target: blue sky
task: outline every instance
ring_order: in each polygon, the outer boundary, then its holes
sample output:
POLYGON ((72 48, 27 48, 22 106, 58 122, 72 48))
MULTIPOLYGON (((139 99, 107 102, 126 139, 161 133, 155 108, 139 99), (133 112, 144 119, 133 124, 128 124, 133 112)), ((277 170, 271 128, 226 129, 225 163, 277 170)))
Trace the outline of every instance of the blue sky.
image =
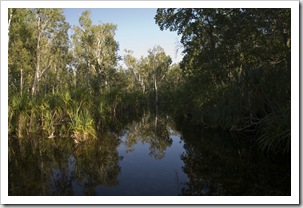
MULTIPOLYGON (((177 63, 182 60, 181 49, 176 53, 178 46, 178 42, 180 39, 176 32, 171 32, 167 30, 161 31, 155 23, 154 17, 156 13, 156 9, 151 8, 145 9, 130 9, 122 8, 124 9, 117 8, 113 9, 105 8, 100 9, 96 8, 91 8, 91 17, 93 24, 108 23, 112 23, 117 25, 117 29, 115 38, 119 43, 119 55, 124 56, 124 49, 132 50, 136 59, 147 55, 147 50, 152 48, 156 45, 160 45, 165 50, 166 54, 170 55, 174 63, 177 63)), ((64 15, 66 16, 66 20, 72 25, 79 25, 78 20, 82 13, 85 9, 78 9, 64 9, 64 15)))

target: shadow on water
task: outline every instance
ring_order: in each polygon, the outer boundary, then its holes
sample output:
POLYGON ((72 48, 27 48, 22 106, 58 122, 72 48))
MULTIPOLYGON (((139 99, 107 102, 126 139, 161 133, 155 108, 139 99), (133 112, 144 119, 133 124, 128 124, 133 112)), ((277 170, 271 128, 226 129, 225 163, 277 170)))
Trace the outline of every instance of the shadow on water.
POLYGON ((194 128, 185 121, 182 121, 177 124, 177 129, 179 129, 183 137, 185 150, 181 157, 185 164, 182 170, 189 176, 189 181, 186 188, 183 188, 182 195, 209 195, 232 196, 251 196, 258 195, 262 196, 281 195, 291 195, 290 176, 290 155, 267 155, 258 151, 255 144, 238 135, 232 135, 225 131, 221 131, 216 129, 206 129, 199 127, 194 128))
POLYGON ((152 113, 147 111, 137 116, 131 117, 127 115, 119 120, 110 123, 97 133, 97 139, 76 144, 71 137, 65 137, 49 139, 40 134, 29 134, 23 138, 18 138, 14 135, 9 135, 9 195, 146 195, 276 195, 290 195, 290 157, 268 156, 257 151, 253 144, 249 144, 243 138, 233 137, 229 133, 216 130, 193 127, 186 121, 173 119, 165 114, 152 113))

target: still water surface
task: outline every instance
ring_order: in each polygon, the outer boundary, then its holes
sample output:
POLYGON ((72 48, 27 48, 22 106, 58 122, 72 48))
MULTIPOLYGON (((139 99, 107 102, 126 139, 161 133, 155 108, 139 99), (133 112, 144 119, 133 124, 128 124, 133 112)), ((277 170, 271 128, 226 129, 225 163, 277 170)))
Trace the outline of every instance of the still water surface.
POLYGON ((98 133, 98 139, 76 144, 69 138, 44 139, 41 135, 32 135, 31 137, 19 139, 11 135, 9 141, 9 195, 92 195, 115 196, 163 196, 188 195, 290 195, 290 161, 289 157, 267 156, 256 151, 255 147, 239 136, 232 136, 225 132, 192 127, 185 122, 177 122, 168 116, 157 116, 147 112, 140 119, 134 120, 113 130, 109 129, 98 133))

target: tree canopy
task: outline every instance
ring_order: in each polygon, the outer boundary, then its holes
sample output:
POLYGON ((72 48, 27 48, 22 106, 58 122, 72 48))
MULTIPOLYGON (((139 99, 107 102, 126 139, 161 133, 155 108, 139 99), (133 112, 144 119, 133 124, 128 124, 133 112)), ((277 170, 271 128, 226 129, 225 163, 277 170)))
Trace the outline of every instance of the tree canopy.
POLYGON ((290 115, 291 89, 290 85, 291 57, 290 9, 266 9, 234 8, 229 9, 175 8, 158 8, 154 22, 163 30, 175 31, 181 36, 184 58, 179 64, 174 63, 161 46, 155 46, 148 51, 147 57, 135 58, 131 50, 125 50, 124 58, 118 55, 119 44, 115 37, 118 26, 111 23, 93 24, 89 10, 84 11, 79 19, 79 26, 71 26, 66 20, 61 9, 8 9, 9 36, 9 111, 10 131, 22 135, 28 126, 32 126, 31 131, 36 131, 41 124, 50 137, 60 132, 55 128, 64 121, 68 123, 62 131, 69 129, 77 141, 95 138, 96 130, 102 128, 106 123, 124 113, 135 111, 141 108, 156 106, 168 111, 175 116, 190 118, 193 124, 251 135, 259 144, 261 149, 275 152, 283 151, 288 152, 290 145, 290 115), (123 58, 125 67, 118 64, 123 58))
POLYGON ((288 149, 290 141, 290 76, 290 43, 291 39, 290 28, 290 9, 188 9, 183 8, 177 9, 170 8, 166 9, 158 9, 155 19, 161 30, 168 29, 181 35, 181 42, 184 48, 184 58, 180 64, 186 81, 184 93, 191 99, 187 111, 194 115, 199 122, 227 129, 239 131, 246 131, 259 130, 259 140, 263 149, 277 149, 280 145, 288 149))

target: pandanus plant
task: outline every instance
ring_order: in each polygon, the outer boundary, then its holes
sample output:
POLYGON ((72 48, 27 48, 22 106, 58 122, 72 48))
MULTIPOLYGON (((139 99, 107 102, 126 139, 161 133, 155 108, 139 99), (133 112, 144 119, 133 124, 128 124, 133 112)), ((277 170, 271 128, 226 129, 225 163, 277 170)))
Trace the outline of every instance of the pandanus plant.
POLYGON ((80 111, 79 108, 71 114, 70 117, 71 118, 70 125, 69 129, 73 132, 72 137, 74 138, 74 142, 77 143, 82 142, 80 141, 85 141, 89 139, 95 139, 96 137, 96 132, 94 126, 95 126, 94 121, 88 110, 86 110, 80 111))

